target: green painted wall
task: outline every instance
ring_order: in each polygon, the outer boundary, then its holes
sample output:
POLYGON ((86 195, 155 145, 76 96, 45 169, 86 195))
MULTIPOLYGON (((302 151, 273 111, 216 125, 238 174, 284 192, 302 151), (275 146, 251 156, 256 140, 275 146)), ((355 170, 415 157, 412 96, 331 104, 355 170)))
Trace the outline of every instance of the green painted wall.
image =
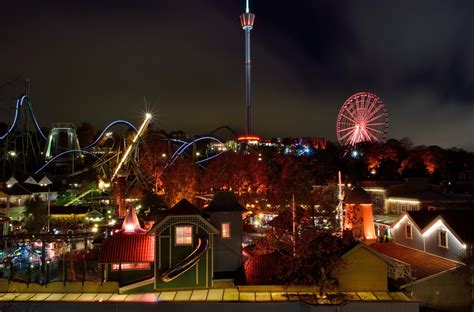
POLYGON ((156 272, 156 289, 166 288, 211 287, 212 276, 211 245, 209 249, 193 267, 172 281, 166 283, 161 280, 161 274, 166 271, 169 267, 174 266, 192 252, 196 247, 198 243, 198 237, 202 236, 209 238, 209 234, 201 228, 194 226, 196 225, 185 223, 180 223, 179 226, 188 225, 193 226, 193 246, 177 246, 175 243, 174 231, 175 224, 160 234, 155 241, 156 243, 156 249, 155 264, 157 269, 156 272), (159 264, 159 256, 161 256, 161 270, 159 264), (170 263, 170 249, 171 251, 171 266, 170 263), (206 266, 207 268, 207 279, 206 276, 206 266), (171 238, 167 237, 171 233, 171 238))

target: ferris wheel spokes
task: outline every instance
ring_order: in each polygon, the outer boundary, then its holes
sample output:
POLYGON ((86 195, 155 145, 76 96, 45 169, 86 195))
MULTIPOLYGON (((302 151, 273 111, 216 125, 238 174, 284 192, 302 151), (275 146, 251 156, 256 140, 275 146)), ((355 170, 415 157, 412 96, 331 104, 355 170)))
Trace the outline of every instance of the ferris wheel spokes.
POLYGON ((362 92, 353 95, 345 102, 338 115, 336 128, 338 140, 342 145, 354 145, 360 142, 368 141, 371 142, 376 142, 384 140, 386 136, 388 127, 388 115, 385 107, 381 99, 372 93, 362 92))

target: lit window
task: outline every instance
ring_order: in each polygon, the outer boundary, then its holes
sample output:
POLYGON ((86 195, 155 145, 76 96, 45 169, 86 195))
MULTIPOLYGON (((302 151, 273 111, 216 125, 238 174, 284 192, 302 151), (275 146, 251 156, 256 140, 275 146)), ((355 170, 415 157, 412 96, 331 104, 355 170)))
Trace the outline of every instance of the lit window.
POLYGON ((439 242, 439 246, 444 248, 448 248, 447 232, 442 230, 441 229, 438 233, 439 242))
POLYGON ((116 271, 123 270, 125 271, 130 270, 146 270, 150 269, 150 263, 122 263, 120 269, 120 264, 112 264, 112 271, 116 271))
POLYGON ((230 223, 226 222, 221 224, 221 237, 225 239, 227 238, 228 240, 231 236, 230 231, 230 223))
POLYGON ((405 227, 405 237, 409 239, 412 239, 412 226, 411 224, 407 224, 405 227))
POLYGON ((192 245, 192 226, 176 226, 175 229, 176 245, 192 245))

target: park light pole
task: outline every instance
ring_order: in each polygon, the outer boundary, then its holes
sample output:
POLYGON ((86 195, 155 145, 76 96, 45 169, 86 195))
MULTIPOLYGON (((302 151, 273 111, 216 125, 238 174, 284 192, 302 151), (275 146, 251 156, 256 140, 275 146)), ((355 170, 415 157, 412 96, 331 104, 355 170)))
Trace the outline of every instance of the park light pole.
POLYGON ((48 187, 47 204, 48 220, 47 218, 47 232, 50 233, 50 208, 51 204, 50 195, 50 185, 52 184, 51 180, 46 177, 48 176, 44 176, 38 183, 40 186, 45 187, 47 186, 48 187))

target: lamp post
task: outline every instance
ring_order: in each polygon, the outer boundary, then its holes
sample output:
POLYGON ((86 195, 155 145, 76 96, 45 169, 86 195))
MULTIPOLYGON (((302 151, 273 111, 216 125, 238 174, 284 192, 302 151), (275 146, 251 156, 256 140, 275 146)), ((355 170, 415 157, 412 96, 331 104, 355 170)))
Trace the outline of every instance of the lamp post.
MULTIPOLYGON (((11 227, 10 229, 12 216, 10 214, 10 199, 12 195, 8 195, 7 197, 6 210, 6 216, 10 219, 8 223, 6 233, 7 231, 7 235, 10 234, 11 227)), ((16 179, 12 176, 9 180, 6 181, 6 187, 9 188, 13 187, 14 185, 18 183, 18 180, 16 179)), ((19 205, 20 207, 20 203, 19 201, 19 205)))
POLYGON ((45 187, 47 186, 48 188, 47 201, 47 211, 48 215, 47 224, 47 231, 49 234, 50 230, 50 202, 51 204, 50 196, 50 186, 52 183, 45 175, 38 183, 40 186, 45 187))
POLYGON ((47 231, 49 234, 50 232, 50 187, 48 184, 48 200, 47 204, 48 212, 47 231))

